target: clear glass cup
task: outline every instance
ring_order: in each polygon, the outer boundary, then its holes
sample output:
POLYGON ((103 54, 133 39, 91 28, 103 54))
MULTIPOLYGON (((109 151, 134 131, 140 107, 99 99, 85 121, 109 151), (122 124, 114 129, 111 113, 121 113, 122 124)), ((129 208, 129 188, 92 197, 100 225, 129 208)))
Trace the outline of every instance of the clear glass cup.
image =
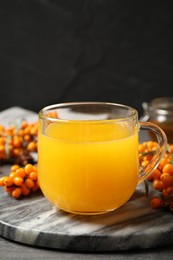
POLYGON ((138 122, 138 112, 133 108, 119 104, 99 102, 80 102, 76 103, 65 103, 52 105, 44 108, 39 112, 38 154, 38 171, 39 183, 42 191, 45 196, 52 204, 65 211, 77 214, 102 214, 117 209, 129 200, 138 185, 151 174, 152 170, 158 165, 166 150, 167 144, 167 140, 163 131, 157 126, 151 123, 145 122, 138 122), (140 128, 150 130, 156 135, 158 142, 158 148, 148 165, 141 171, 139 163, 138 144, 140 128))

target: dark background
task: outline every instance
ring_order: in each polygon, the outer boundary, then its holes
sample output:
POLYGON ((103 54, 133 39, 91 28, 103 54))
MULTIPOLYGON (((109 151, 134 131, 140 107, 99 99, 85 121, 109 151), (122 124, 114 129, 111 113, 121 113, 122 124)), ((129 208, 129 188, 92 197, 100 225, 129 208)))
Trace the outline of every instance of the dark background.
POLYGON ((14 0, 0 0, 0 110, 13 106, 19 106, 36 111, 47 105, 59 102, 78 101, 105 101, 128 104, 134 107, 142 114, 141 102, 162 96, 173 96, 173 16, 172 1, 148 1, 108 0, 14 0))

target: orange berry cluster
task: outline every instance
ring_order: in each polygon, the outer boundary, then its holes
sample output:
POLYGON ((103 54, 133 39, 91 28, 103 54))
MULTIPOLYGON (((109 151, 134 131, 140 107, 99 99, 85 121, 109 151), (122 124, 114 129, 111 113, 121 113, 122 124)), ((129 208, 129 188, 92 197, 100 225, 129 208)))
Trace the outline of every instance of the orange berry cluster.
POLYGON ((9 176, 4 176, 0 178, 0 186, 4 187, 4 190, 13 197, 17 199, 23 195, 23 196, 27 196, 28 195, 32 192, 37 191, 39 188, 38 179, 38 175, 36 166, 29 164, 25 165, 25 167, 20 167, 18 164, 11 166, 9 176))
MULTIPOLYGON (((157 168, 153 170, 152 174, 147 179, 151 182, 154 189, 160 191, 160 196, 153 197, 151 200, 151 206, 154 208, 169 208, 172 212, 173 210, 173 162, 172 158, 173 154, 173 145, 168 145, 168 149, 163 158, 160 162, 157 168)), ((145 167, 149 162, 153 155, 153 152, 156 150, 157 146, 157 142, 156 142, 148 141, 150 142, 145 142, 139 145, 139 154, 142 155, 143 161, 142 159, 141 166, 145 167)))
POLYGON ((28 162, 32 162, 31 152, 36 152, 37 150, 37 142, 38 126, 37 122, 33 123, 29 123, 26 121, 22 121, 19 125, 15 125, 8 127, 6 127, 2 125, 0 125, 0 163, 2 164, 7 162, 23 164, 24 165, 28 163, 28 162))

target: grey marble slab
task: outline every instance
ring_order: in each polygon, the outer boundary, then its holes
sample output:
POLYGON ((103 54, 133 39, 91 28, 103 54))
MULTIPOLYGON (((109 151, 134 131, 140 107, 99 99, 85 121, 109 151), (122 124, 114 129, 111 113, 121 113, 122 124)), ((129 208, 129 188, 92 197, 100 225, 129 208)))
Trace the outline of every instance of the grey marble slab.
MULTIPOLYGON (((71 250, 94 252, 108 252, 116 250, 129 250, 136 249, 153 248, 173 245, 173 215, 169 212, 161 210, 155 210, 150 207, 150 199, 153 194, 151 192, 148 198, 145 194, 144 186, 143 184, 138 187, 130 200, 125 205, 113 212, 107 214, 95 216, 79 216, 72 214, 66 213, 56 208, 48 202, 41 192, 37 192, 30 196, 20 200, 16 200, 11 197, 0 187, 0 235, 13 241, 25 243, 31 245, 56 249, 71 250)), ((0 168, 0 176, 9 172, 9 166, 4 166, 0 168)), ((16 111, 14 116, 17 116, 16 111)))
POLYGON ((103 251, 124 250, 146 248, 151 248, 163 246, 173 245, 173 217, 171 213, 159 210, 152 210, 149 204, 149 198, 146 197, 143 187, 138 187, 131 199, 124 206, 113 212, 107 214, 96 216, 78 216, 73 214, 65 213, 52 206, 44 197, 41 192, 17 201, 11 197, 1 189, 0 194, 0 235, 6 238, 16 241, 36 246, 68 250, 91 251, 103 251))

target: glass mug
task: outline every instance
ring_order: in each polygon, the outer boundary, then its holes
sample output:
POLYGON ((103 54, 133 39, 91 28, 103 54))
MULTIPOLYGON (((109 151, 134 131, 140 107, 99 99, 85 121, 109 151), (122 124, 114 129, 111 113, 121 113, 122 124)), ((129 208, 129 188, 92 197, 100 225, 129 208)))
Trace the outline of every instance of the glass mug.
POLYGON ((38 153, 38 175, 40 187, 43 193, 48 200, 58 208, 71 213, 88 215, 101 214, 117 209, 129 200, 138 185, 151 174, 152 170, 158 165, 166 150, 167 144, 166 134, 157 126, 148 122, 138 122, 138 115, 136 110, 130 107, 119 104, 100 102, 77 102, 75 103, 65 103, 48 106, 42 109, 39 114, 38 153), (148 165, 141 171, 139 163, 138 144, 138 136, 140 128, 153 131, 157 138, 158 142, 158 148, 148 165))

